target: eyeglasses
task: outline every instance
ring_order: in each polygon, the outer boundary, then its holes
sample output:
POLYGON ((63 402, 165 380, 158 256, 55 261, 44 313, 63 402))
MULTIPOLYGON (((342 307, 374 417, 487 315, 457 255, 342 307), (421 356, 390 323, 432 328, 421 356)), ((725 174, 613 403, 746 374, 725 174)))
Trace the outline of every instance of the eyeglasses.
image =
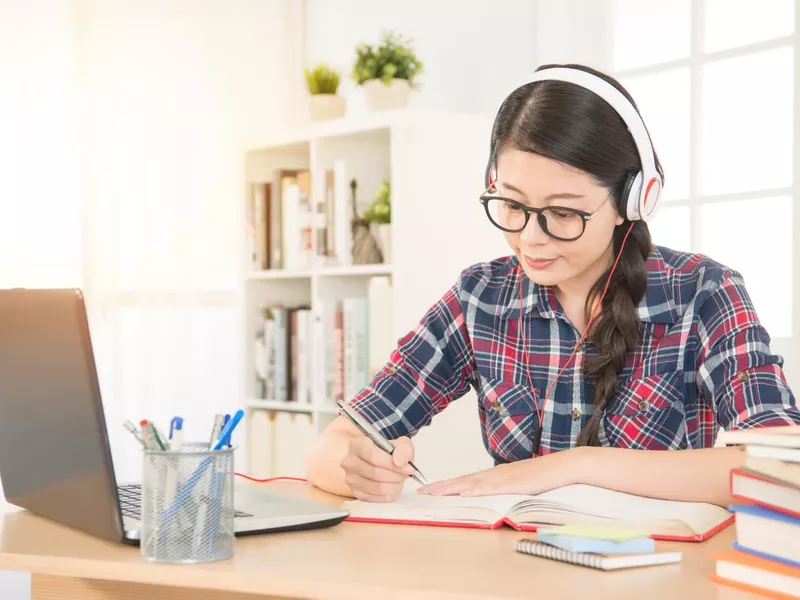
POLYGON ((514 200, 492 195, 487 192, 480 196, 480 200, 484 207, 488 218, 495 227, 507 232, 520 232, 524 230, 529 221, 531 214, 536 214, 538 223, 544 232, 550 237, 560 241, 574 241, 580 238, 585 231, 587 222, 598 212, 611 196, 610 194, 593 212, 588 212, 566 207, 554 206, 549 206, 542 208, 531 207, 514 200))

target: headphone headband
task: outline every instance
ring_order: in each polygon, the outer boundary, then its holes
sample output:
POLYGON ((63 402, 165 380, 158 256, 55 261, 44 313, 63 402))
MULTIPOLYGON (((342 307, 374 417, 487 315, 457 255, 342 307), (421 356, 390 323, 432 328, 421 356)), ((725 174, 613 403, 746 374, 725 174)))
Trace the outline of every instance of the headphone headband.
POLYGON ((627 98, 613 85, 591 73, 577 69, 565 67, 553 67, 538 71, 514 89, 539 81, 554 80, 576 84, 593 92, 603 99, 618 113, 625 123, 636 145, 641 164, 641 172, 637 173, 627 198, 623 197, 627 217, 631 220, 641 219, 647 221, 654 213, 663 183, 656 166, 654 151, 647 130, 639 113, 627 98))

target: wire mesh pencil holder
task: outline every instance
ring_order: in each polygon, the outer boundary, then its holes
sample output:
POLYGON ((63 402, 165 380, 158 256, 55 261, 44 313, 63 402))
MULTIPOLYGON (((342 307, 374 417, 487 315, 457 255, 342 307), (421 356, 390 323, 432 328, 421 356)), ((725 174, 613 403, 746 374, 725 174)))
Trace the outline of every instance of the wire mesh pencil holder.
POLYGON ((185 443, 179 451, 161 451, 147 450, 143 451, 142 504, 142 519, 140 549, 144 559, 156 562, 179 563, 197 563, 228 559, 233 555, 234 535, 234 507, 233 498, 234 448, 224 448, 218 451, 209 451, 207 443, 185 443))

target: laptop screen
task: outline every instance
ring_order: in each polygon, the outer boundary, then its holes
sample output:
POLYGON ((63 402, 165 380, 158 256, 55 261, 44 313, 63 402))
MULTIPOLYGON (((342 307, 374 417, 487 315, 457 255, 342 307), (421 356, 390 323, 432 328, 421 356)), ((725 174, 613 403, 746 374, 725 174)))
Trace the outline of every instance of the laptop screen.
POLYGON ((122 533, 114 475, 83 297, 79 290, 15 290, 0 290, 0 476, 6 498, 9 502, 58 521, 110 539, 121 540, 122 533))

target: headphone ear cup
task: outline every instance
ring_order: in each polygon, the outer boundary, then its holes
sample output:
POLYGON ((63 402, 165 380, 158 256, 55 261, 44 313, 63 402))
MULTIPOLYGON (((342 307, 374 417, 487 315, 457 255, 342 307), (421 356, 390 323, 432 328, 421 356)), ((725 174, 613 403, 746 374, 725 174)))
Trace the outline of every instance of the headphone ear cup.
POLYGON ((640 209, 643 176, 640 170, 629 175, 624 187, 622 197, 624 203, 625 215, 629 221, 642 220, 640 209))

